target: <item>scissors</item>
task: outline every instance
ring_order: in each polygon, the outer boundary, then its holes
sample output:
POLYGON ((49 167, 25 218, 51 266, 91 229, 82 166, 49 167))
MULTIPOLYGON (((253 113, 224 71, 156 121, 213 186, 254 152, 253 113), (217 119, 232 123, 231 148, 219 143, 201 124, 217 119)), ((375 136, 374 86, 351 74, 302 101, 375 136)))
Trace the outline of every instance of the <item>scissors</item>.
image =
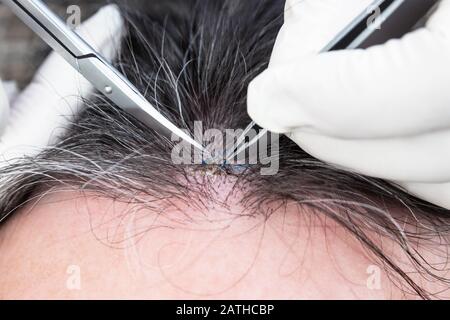
POLYGON ((38 35, 54 50, 58 53, 89 82, 119 107, 154 130, 170 139, 173 135, 189 143, 199 150, 205 151, 202 145, 167 119, 147 101, 143 95, 116 69, 109 63, 85 41, 71 29, 40 0, 3 0, 4 4, 8 6, 20 19, 38 35))
MULTIPOLYGON (((440 0, 376 0, 361 13, 329 43, 319 52, 322 53, 339 50, 350 49, 365 49, 375 45, 379 45, 384 43, 391 39, 398 39, 419 25, 421 21, 435 6, 440 0), (371 24, 371 21, 375 21, 376 25, 371 24), (380 25, 380 29, 375 27, 380 25)), ((268 133, 268 130, 261 130, 253 139, 248 142, 244 143, 249 132, 257 127, 256 122, 251 122, 241 135, 236 141, 235 148, 227 157, 228 161, 233 159, 237 156, 256 143, 264 136, 268 133)))

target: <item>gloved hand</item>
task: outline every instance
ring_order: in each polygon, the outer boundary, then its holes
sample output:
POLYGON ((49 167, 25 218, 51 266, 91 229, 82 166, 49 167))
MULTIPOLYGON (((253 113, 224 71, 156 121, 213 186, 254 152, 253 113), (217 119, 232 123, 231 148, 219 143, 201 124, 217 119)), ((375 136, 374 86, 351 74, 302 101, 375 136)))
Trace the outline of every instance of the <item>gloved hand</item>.
POLYGON ((399 40, 392 40, 385 44, 364 50, 348 50, 318 54, 356 15, 372 4, 373 0, 287 0, 284 25, 278 37, 269 68, 250 84, 248 96, 249 114, 259 125, 276 133, 285 133, 306 151, 317 158, 345 169, 367 175, 384 179, 400 185, 413 194, 450 210, 450 0, 443 0, 424 28, 410 33, 399 40))
MULTIPOLYGON (((5 119, 7 114, 2 112, 6 107, 0 109, 0 122, 7 123, 3 135, 0 134, 0 167, 24 156, 33 156, 48 146, 54 143, 83 105, 81 97, 87 98, 94 88, 62 58, 57 53, 53 52, 38 70, 31 84, 11 103, 9 119, 5 119)), ((114 59, 115 55, 119 48, 123 27, 123 21, 117 6, 110 5, 105 7, 79 27, 77 31, 84 39, 106 59, 110 61, 114 59)))

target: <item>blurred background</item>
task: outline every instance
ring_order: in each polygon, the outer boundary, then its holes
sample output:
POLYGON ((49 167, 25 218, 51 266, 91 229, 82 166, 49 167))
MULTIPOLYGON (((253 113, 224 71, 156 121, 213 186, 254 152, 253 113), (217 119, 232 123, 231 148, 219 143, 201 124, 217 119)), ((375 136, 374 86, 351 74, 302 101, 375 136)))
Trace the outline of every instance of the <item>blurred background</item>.
MULTIPOLYGON (((4 81, 13 81, 17 83, 18 88, 23 88, 31 79, 34 73, 50 51, 50 48, 19 20, 11 13, 9 9, 0 2, 0 78, 4 81)), ((76 5, 81 9, 81 21, 85 21, 90 16, 103 4, 108 1, 102 0, 48 0, 44 2, 50 6, 59 16, 65 19, 69 16, 67 10, 69 6, 76 5)))

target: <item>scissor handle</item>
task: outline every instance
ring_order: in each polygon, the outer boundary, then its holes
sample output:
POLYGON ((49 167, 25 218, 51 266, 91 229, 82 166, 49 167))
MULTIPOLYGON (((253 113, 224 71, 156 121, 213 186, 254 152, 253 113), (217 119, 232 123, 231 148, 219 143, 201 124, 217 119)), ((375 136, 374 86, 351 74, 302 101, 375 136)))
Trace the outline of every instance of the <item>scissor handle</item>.
POLYGON ((98 55, 96 51, 78 35, 72 30, 40 0, 2 0, 4 4, 8 6, 16 15, 19 18, 47 43, 50 47, 66 59, 72 66, 76 68, 77 60, 86 57, 98 55))

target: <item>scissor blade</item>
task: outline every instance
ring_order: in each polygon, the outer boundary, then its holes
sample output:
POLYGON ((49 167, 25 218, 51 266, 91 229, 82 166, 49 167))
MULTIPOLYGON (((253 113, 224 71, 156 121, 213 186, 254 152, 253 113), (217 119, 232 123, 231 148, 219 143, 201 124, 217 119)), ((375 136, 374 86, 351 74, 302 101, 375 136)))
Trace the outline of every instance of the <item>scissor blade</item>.
MULTIPOLYGON (((201 151, 205 151, 204 147, 187 133, 175 125, 153 108, 153 106, 143 97, 142 106, 136 110, 141 110, 145 113, 141 116, 137 117, 135 112, 129 111, 128 112, 138 119, 152 128, 156 131, 166 136, 170 140, 176 139, 177 137, 181 139, 190 144, 196 148, 201 151)), ((138 114, 142 114, 141 112, 138 114)))
POLYGON ((156 131, 171 139, 175 136, 180 138, 189 143, 198 149, 204 151, 203 146, 192 138, 186 132, 179 128, 165 117, 156 109, 150 103, 134 86, 106 61, 97 57, 90 57, 79 60, 78 65, 79 72, 110 100, 122 109, 133 116, 137 119, 156 131))

